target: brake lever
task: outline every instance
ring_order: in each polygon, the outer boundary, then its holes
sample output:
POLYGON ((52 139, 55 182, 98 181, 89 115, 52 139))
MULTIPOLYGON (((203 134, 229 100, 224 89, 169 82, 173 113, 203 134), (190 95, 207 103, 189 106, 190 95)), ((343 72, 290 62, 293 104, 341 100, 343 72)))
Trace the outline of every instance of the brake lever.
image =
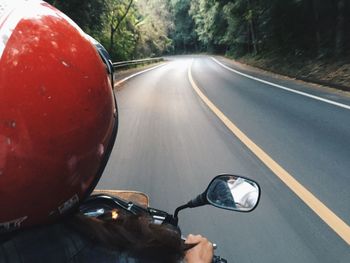
POLYGON ((213 258, 212 263, 227 263, 227 260, 223 258, 222 258, 219 256, 214 255, 213 258))

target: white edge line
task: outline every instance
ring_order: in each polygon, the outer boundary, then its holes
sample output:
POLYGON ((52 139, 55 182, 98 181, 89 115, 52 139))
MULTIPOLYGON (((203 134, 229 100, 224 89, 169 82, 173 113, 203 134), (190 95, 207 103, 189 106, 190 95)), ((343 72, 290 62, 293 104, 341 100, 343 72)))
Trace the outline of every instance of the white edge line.
POLYGON ((118 86, 128 80, 139 75, 155 69, 162 66, 166 65, 168 63, 163 63, 161 64, 156 66, 139 72, 133 74, 119 81, 114 84, 114 87, 118 86))
POLYGON ((280 85, 264 80, 254 77, 244 73, 238 71, 227 66, 220 62, 216 59, 212 57, 211 58, 211 59, 221 66, 232 72, 254 80, 259 82, 273 86, 287 91, 301 95, 317 100, 330 104, 343 108, 350 110, 350 106, 340 103, 336 102, 326 99, 313 95, 303 92, 291 89, 284 86, 280 85))

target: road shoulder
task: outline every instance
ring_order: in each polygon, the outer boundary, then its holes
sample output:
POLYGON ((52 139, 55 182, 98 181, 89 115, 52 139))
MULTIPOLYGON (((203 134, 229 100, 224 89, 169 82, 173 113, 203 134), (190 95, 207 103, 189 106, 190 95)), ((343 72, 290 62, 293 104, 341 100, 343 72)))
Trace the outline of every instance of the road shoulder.
POLYGON ((121 84, 119 85, 116 84, 119 83, 124 79, 134 74, 136 74, 148 69, 155 67, 164 63, 164 61, 162 62, 153 63, 146 65, 140 66, 133 68, 122 70, 115 71, 114 76, 114 83, 115 83, 114 87, 116 90, 120 90, 125 86, 121 84))
POLYGON ((297 87, 302 87, 302 90, 307 90, 312 92, 310 93, 322 93, 328 98, 340 97, 340 98, 345 100, 348 103, 350 103, 350 92, 342 90, 332 87, 318 84, 301 80, 269 71, 246 64, 237 61, 223 56, 212 56, 226 65, 236 70, 246 74, 272 82, 274 82, 277 84, 285 85, 292 88, 301 89, 297 87))

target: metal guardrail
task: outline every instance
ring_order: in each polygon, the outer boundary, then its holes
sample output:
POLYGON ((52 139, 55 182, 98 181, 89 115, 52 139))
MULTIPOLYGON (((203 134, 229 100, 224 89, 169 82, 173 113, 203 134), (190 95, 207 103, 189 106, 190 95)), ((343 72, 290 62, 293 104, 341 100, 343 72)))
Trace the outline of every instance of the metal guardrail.
POLYGON ((116 62, 112 63, 114 68, 114 69, 125 68, 133 66, 146 64, 158 62, 165 60, 163 59, 165 58, 159 57, 155 58, 153 58, 143 59, 127 61, 116 62))

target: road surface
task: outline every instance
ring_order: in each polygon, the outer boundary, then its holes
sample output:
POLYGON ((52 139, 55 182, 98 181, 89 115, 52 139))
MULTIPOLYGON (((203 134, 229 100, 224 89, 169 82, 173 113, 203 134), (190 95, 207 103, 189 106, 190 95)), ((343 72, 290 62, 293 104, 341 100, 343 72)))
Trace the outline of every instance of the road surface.
POLYGON ((223 173, 240 174, 256 180, 262 188, 261 200, 258 208, 251 213, 239 213, 221 210, 210 206, 180 211, 180 224, 184 233, 200 233, 219 245, 217 253, 232 262, 350 262, 349 230, 350 220, 350 98, 343 93, 330 91, 233 64, 222 58, 215 59, 205 56, 184 56, 171 58, 165 65, 130 79, 122 84, 122 89, 117 94, 120 117, 120 123, 116 145, 98 188, 109 189, 126 189, 142 191, 150 196, 151 206, 171 212, 177 207, 203 191, 213 176, 223 173), (195 91, 189 77, 212 103, 253 142, 301 185, 334 216, 328 219, 321 219, 319 208, 312 210, 308 204, 312 201, 308 196, 301 198, 269 168, 213 113, 195 91), (338 227, 336 217, 346 226, 337 232, 332 226, 338 227), (235 69, 246 76, 228 69, 235 69))

